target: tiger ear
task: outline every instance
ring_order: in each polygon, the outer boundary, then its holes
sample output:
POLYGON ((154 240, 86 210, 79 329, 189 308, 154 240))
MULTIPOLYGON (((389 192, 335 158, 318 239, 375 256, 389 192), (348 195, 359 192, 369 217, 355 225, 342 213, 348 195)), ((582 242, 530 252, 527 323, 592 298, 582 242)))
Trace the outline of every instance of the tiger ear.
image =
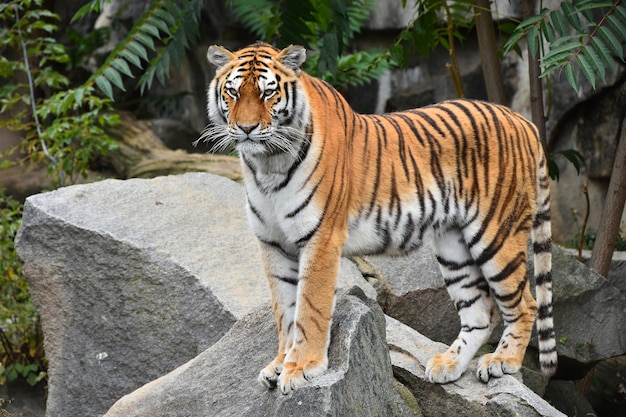
POLYGON ((306 51, 304 47, 297 45, 290 45, 281 51, 277 57, 280 62, 287 67, 297 72, 301 69, 301 65, 305 62, 306 58, 306 51))
POLYGON ((225 48, 215 45, 213 45, 208 48, 207 57, 208 61, 214 65, 218 68, 222 67, 229 62, 234 58, 234 54, 225 48))

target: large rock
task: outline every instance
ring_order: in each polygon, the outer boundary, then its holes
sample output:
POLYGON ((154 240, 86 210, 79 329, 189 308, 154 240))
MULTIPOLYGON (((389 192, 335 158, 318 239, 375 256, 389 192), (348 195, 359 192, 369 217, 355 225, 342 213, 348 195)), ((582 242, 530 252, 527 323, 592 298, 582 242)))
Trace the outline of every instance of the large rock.
POLYGON ((444 352, 448 346, 430 340, 409 327, 392 318, 387 316, 387 341, 389 345, 393 368, 397 379, 410 389, 415 396, 422 412, 427 416, 447 415, 452 416, 475 416, 564 417, 564 415, 549 404, 518 380, 520 373, 514 376, 506 375, 501 378, 493 379, 486 384, 479 382, 476 376, 476 361, 472 362, 469 368, 460 379, 453 383, 441 385, 429 383, 424 371, 427 361, 435 354, 444 352))
POLYGON ((217 343, 194 359, 161 378, 146 385, 121 399, 106 413, 104 417, 165 416, 259 417, 266 416, 371 416, 390 417, 399 415, 398 403, 401 397, 393 389, 391 364, 385 339, 385 321, 379 306, 357 289, 346 295, 339 295, 333 321, 329 354, 329 370, 306 386, 289 395, 283 395, 276 389, 268 390, 255 380, 259 370, 274 357, 277 340, 274 320, 269 306, 261 308, 241 320, 217 343))
MULTIPOLYGON (((24 263, 24 272, 29 282, 33 299, 41 315, 49 368, 48 416, 80 417, 97 415, 107 411, 117 399, 192 359, 219 340, 236 321, 270 299, 258 254, 256 239, 249 230, 244 210, 245 198, 242 186, 223 177, 198 173, 145 180, 108 180, 92 184, 68 187, 27 198, 21 228, 16 239, 16 248, 24 263)), ((363 283, 362 277, 350 262, 342 262, 340 282, 349 285, 363 283)))
MULTIPOLYGON (((606 279, 576 260, 573 256, 557 246, 553 246, 553 269, 554 319, 558 353, 570 365, 561 367, 567 377, 582 377, 588 368, 579 364, 592 364, 597 361, 626 353, 626 296, 606 279)), ((449 343, 456 337, 459 329, 459 321, 440 274, 438 265, 430 245, 426 244, 419 250, 407 256, 398 258, 368 257, 369 269, 359 266, 366 277, 376 277, 385 284, 378 286, 378 299, 386 313, 410 326, 431 339, 449 343)), ((497 342, 503 329, 499 327, 494 330, 491 340, 497 342)), ((532 258, 529 267, 529 275, 533 271, 532 258)), ((531 340, 531 346, 536 347, 536 337, 531 340)))

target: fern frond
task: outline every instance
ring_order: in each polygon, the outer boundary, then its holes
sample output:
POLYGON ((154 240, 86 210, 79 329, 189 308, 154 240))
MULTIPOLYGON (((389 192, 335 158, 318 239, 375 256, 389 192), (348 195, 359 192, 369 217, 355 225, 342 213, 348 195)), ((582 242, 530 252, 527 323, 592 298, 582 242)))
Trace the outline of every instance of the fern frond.
MULTIPOLYGON (((141 93, 150 88, 155 76, 162 84, 169 75, 170 61, 176 65, 180 63, 189 44, 195 42, 198 37, 198 21, 202 4, 202 0, 154 0, 146 11, 133 26, 128 34, 109 55, 103 64, 89 79, 84 86, 95 85, 108 97, 113 99, 113 86, 125 91, 125 86, 123 76, 133 77, 129 63, 143 71, 138 83, 141 93)), ((85 8, 89 6, 94 10, 98 10, 95 4, 101 5, 105 0, 93 0, 85 8)))
POLYGON ((616 60, 624 61, 624 46, 626 42, 626 6, 623 0, 604 1, 582 0, 572 0, 561 3, 557 10, 542 10, 540 14, 532 17, 520 23, 511 37, 503 48, 505 52, 512 50, 519 40, 526 35, 531 51, 537 51, 538 45, 543 38, 549 42, 548 48, 541 60, 542 78, 557 70, 565 70, 567 80, 574 89, 578 90, 578 83, 575 76, 575 69, 577 67, 594 89, 598 77, 605 84, 607 69, 614 74, 617 70, 616 60), (601 16, 595 21, 594 16, 601 16))

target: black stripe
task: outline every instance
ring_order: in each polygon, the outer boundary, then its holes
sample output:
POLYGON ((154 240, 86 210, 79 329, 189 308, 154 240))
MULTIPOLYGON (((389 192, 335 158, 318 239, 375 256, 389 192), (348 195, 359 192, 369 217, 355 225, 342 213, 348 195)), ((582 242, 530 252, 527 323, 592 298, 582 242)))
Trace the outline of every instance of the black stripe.
POLYGON ((288 284, 295 285, 297 286, 299 281, 298 282, 298 278, 287 277, 274 275, 271 275, 272 278, 279 280, 288 284))
POLYGON ((500 272, 492 277, 486 278, 491 282, 499 282, 507 278, 517 270, 520 266, 526 262, 525 253, 519 251, 515 258, 510 261, 500 272))
POLYGON ((542 286, 548 283, 551 283, 552 281, 551 275, 551 271, 546 271, 548 272, 543 272, 537 275, 536 276, 535 281, 536 279, 536 285, 538 286, 542 286))
POLYGON ((450 286, 458 283, 466 279, 466 278, 470 278, 468 274, 464 274, 459 276, 451 278, 447 277, 444 277, 444 281, 447 287, 448 286, 449 287, 450 286))
POLYGON ((274 248, 280 252, 284 257, 290 260, 297 262, 298 260, 298 256, 290 253, 285 250, 281 245, 279 242, 273 241, 269 241, 259 238, 258 238, 261 243, 265 244, 274 248))
POLYGON ((303 203, 291 212, 285 215, 286 218, 291 218, 298 214, 301 211, 306 207, 307 207, 310 202, 315 194, 321 182, 321 180, 313 189, 306 199, 305 199, 303 203))
POLYGON ((482 294, 478 294, 478 295, 468 300, 460 300, 455 303, 455 305, 458 312, 462 309, 467 308, 471 306, 483 296, 482 294))
POLYGON ((257 218, 262 224, 265 224, 265 221, 262 216, 259 210, 251 203, 249 199, 248 200, 248 206, 250 209, 250 210, 257 218))
POLYGON ((533 252, 536 254, 540 253, 551 252, 551 246, 552 242, 550 238, 549 237, 546 241, 542 242, 534 242, 533 245, 533 252))
POLYGON ((542 329, 537 332, 539 340, 542 341, 551 340, 555 338, 555 334, 554 329, 550 328, 546 328, 548 329, 542 329))
POLYGON ((452 261, 453 260, 448 260, 436 254, 436 258, 439 263, 443 266, 452 271, 459 270, 468 266, 474 265, 474 261, 471 259, 466 260, 462 262, 452 261))
POLYGON ((298 154, 298 156, 290 167, 284 180, 279 184, 272 189, 273 192, 277 192, 287 186, 292 178, 297 169, 304 160, 307 154, 310 147, 310 140, 304 140, 301 145, 298 154))
POLYGON ((550 221, 550 210, 549 208, 546 210, 535 214, 535 219, 533 223, 533 228, 535 228, 541 225, 545 222, 550 221))
POLYGON ((552 317, 552 306, 551 304, 549 305, 543 305, 539 307, 537 315, 539 320, 540 319, 546 319, 552 317))

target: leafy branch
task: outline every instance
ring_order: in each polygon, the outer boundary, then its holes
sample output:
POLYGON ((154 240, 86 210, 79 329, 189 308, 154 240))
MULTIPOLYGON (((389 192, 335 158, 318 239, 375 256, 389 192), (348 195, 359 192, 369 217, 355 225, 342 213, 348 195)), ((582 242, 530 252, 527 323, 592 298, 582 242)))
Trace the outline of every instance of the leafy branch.
MULTIPOLYGON (((123 76, 134 78, 131 65, 144 73, 137 82, 141 93, 150 88, 155 77, 163 84, 169 76, 170 61, 177 65, 182 61, 185 50, 198 39, 198 22, 203 0, 182 0, 178 2, 166 0, 156 0, 151 2, 147 10, 133 26, 127 36, 115 48, 108 56, 103 64, 91 76, 84 85, 89 86, 95 84, 110 100, 114 97, 113 86, 125 91, 123 76)), ((93 0, 80 9, 75 16, 74 20, 81 18, 91 11, 99 11, 105 0, 93 0)))
POLYGON ((570 2, 562 2, 556 10, 542 9, 539 14, 521 22, 504 47, 505 52, 513 49, 522 38, 526 36, 531 54, 536 54, 542 43, 542 39, 548 41, 549 49, 541 59, 541 76, 545 77, 557 70, 564 70, 568 81, 574 90, 578 91, 579 85, 574 68, 579 68, 591 86, 595 89, 597 76, 606 84, 606 72, 608 68, 614 74, 617 70, 616 58, 624 62, 623 47, 626 41, 626 6, 622 0, 605 1, 583 0, 574 0, 570 2), (599 19, 593 16, 600 15, 599 19))

